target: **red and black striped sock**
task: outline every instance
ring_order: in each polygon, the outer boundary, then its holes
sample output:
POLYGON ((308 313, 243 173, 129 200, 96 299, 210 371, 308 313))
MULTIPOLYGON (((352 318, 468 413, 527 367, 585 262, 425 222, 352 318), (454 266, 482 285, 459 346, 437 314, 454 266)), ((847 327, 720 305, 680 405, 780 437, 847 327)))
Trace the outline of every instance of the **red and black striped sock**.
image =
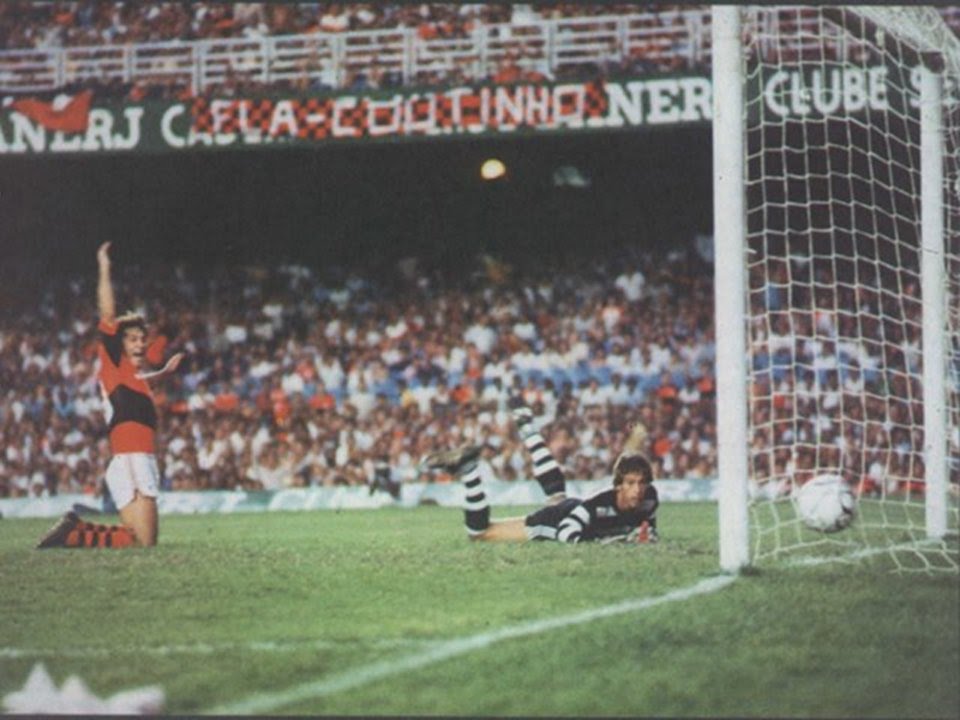
POLYGON ((120 525, 111 526, 80 521, 68 535, 65 541, 65 546, 75 548, 123 548, 133 546, 135 538, 132 531, 127 527, 120 525))

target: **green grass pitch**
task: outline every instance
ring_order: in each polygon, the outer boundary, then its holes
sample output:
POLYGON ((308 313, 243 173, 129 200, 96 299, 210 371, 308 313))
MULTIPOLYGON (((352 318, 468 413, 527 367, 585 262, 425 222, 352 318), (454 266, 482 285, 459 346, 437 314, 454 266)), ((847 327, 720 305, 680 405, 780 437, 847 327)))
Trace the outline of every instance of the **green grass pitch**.
POLYGON ((814 567, 766 566, 715 592, 480 645, 432 662, 409 663, 461 640, 555 618, 688 588, 717 573, 715 504, 667 504, 661 508, 662 542, 657 546, 527 544, 487 545, 467 542, 457 509, 433 508, 163 517, 160 546, 151 550, 38 552, 31 548, 50 520, 0 520, 0 696, 21 688, 34 664, 42 660, 58 685, 75 673, 101 697, 148 684, 164 688, 168 713, 255 712, 259 714, 836 717, 960 717, 960 600, 956 575, 895 574, 881 568, 831 564, 814 567))

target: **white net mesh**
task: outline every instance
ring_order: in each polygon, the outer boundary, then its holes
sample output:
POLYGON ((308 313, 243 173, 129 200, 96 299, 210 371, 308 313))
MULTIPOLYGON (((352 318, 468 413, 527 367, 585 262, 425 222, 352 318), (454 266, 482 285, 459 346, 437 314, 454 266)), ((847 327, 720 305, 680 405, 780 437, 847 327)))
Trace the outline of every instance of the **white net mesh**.
POLYGON ((876 555, 893 559, 899 569, 957 569, 957 490, 960 479, 960 380, 960 123, 955 82, 960 76, 960 44, 933 10, 916 8, 765 8, 745 11, 747 199, 749 294, 749 422, 752 484, 751 523, 754 561, 784 556, 861 558, 876 555), (928 542, 924 514, 925 480, 921 342, 919 53, 934 50, 947 57, 944 124, 946 129, 945 200, 949 436, 948 535, 944 541, 928 542), (857 520, 848 530, 827 535, 808 529, 798 517, 791 498, 799 486, 821 474, 840 474, 858 495, 857 520))

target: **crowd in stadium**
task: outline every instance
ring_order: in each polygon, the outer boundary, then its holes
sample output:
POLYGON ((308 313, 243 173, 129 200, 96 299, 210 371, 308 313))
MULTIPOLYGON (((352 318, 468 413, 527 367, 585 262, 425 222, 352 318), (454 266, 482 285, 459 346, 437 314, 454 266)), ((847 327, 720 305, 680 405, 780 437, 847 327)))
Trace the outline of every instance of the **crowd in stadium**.
MULTIPOLYGON (((452 38, 468 36, 477 24, 511 24, 520 26, 544 20, 611 15, 643 14, 652 24, 664 27, 678 21, 680 11, 691 10, 690 4, 652 3, 586 3, 564 2, 523 3, 410 3, 250 2, 146 2, 91 0, 40 2, 17 0, 0 4, 0 48, 14 49, 166 42, 171 40, 238 39, 325 32, 334 33, 412 28, 423 38, 452 38)), ((960 22, 960 12, 944 7, 943 16, 952 26, 960 22)))
MULTIPOLYGON (((179 43, 203 40, 257 40, 274 37, 413 29, 422 40, 469 38, 476 26, 510 25, 513 29, 499 40, 508 51, 479 65, 477 56, 459 57, 434 69, 428 62, 407 78, 394 60, 393 64, 379 62, 376 52, 363 67, 343 67, 343 77, 335 77, 315 49, 297 61, 297 74, 263 80, 259 62, 248 68, 248 58, 229 59, 224 76, 195 87, 190 68, 152 73, 142 70, 133 80, 116 71, 86 69, 77 77, 68 76, 57 90, 69 92, 90 88, 100 93, 137 101, 150 97, 186 99, 201 93, 227 97, 273 91, 320 92, 342 87, 359 91, 413 85, 443 85, 490 81, 503 84, 530 81, 587 79, 621 73, 640 74, 707 69, 709 34, 703 6, 635 3, 418 3, 400 3, 146 2, 81 0, 73 2, 0 2, 0 49, 8 50, 141 45, 151 43, 179 43), (635 16, 644 34, 631 40, 582 37, 584 47, 593 46, 594 58, 554 65, 547 62, 543 43, 527 43, 523 28, 552 19, 583 19, 599 15, 635 16)), ((960 9, 945 7, 940 11, 947 23, 960 30, 960 9)), ((19 69, 16 61, 6 69, 32 76, 33 69, 19 69)), ((578 32, 591 29, 589 25, 578 25, 578 32)))
MULTIPOLYGON (((770 255, 753 278, 752 309, 753 404, 752 405, 754 476, 787 478, 805 474, 812 468, 852 468, 862 491, 875 492, 921 485, 924 477, 923 452, 923 408, 921 376, 921 307, 917 258, 904 251, 899 272, 865 255, 855 259, 825 254, 811 262, 770 255)), ((953 482, 960 482, 960 465, 951 470, 953 482)), ((950 442, 960 448, 956 427, 950 442)))
MULTIPOLYGON (((0 4, 0 46, 8 49, 159 42, 177 39, 184 41, 205 39, 256 38, 278 35, 413 28, 423 37, 463 37, 469 35, 476 24, 525 23, 556 18, 637 13, 642 8, 634 3, 579 4, 554 2, 538 4, 486 3, 387 3, 161 2, 105 2, 94 0, 81 0, 76 2, 13 2, 0 4)), ((646 6, 646 10, 670 10, 670 5, 646 6)))
MULTIPOLYGON (((488 76, 477 76, 473 61, 461 57, 452 67, 420 70, 406 81, 395 66, 373 62, 363 69, 349 69, 344 87, 360 89, 397 87, 404 84, 431 85, 481 81, 512 82, 551 79, 587 78, 602 73, 674 70, 691 62, 688 52, 663 52, 678 41, 666 31, 686 22, 680 6, 668 5, 547 3, 541 4, 477 3, 458 4, 448 3, 397 4, 385 3, 237 3, 215 2, 177 3, 101 2, 90 1, 35 3, 17 2, 0 4, 0 48, 11 49, 105 46, 225 39, 259 39, 277 36, 412 29, 423 40, 469 38, 477 25, 510 24, 519 28, 550 19, 589 17, 599 15, 638 15, 654 32, 664 30, 662 38, 654 34, 604 62, 570 63, 547 71, 542 46, 525 45, 522 33, 503 41, 511 48, 503 57, 487 65, 488 76)), ((189 73, 144 75, 128 82, 115 75, 100 78, 95 71, 78 80, 68 80, 64 89, 70 92, 89 87, 108 94, 139 100, 148 97, 186 98, 194 94, 189 73)), ((225 96, 269 90, 328 90, 332 88, 319 72, 320 58, 305 57, 299 78, 273 79, 265 86, 258 72, 247 72, 231 62, 224 79, 206 87, 203 91, 225 96)))
MULTIPOLYGON (((188 270, 128 269, 137 285, 119 283, 119 298, 158 298, 147 306, 136 300, 160 335, 156 358, 182 348, 189 356, 178 374, 157 388, 162 444, 159 454, 168 488, 274 488, 303 485, 367 484, 377 460, 387 459, 398 481, 427 480, 416 467, 424 453, 470 442, 486 444, 491 471, 505 479, 530 477, 529 462, 509 418, 508 399, 519 395, 539 413, 553 450, 573 478, 605 477, 631 421, 642 420, 650 429, 650 448, 662 477, 709 476, 716 471, 709 272, 688 269, 686 253, 676 253, 667 261, 633 253, 582 269, 549 268, 530 275, 487 259, 486 271, 457 288, 406 260, 393 279, 348 274, 332 281, 300 266, 216 273, 212 278, 193 277, 188 270)), ((106 425, 96 380, 94 280, 83 276, 49 289, 39 313, 7 316, 0 328, 0 443, 0 497, 49 492, 97 493, 107 458, 106 425)))
MULTIPOLYGON (((416 466, 424 453, 472 442, 484 444, 488 470, 505 479, 531 477, 529 461, 509 420, 508 399, 521 395, 541 416, 553 452, 575 479, 605 476, 631 421, 642 421, 650 430, 648 449, 659 477, 713 477, 717 473, 710 268, 686 251, 659 257, 629 249, 586 266, 508 268, 489 258, 485 272, 457 287, 411 258, 387 274, 358 270, 335 276, 295 265, 199 275, 189 268, 129 267, 117 293, 142 310, 159 333, 158 354, 184 350, 190 355, 181 373, 157 388, 162 444, 159 455, 168 489, 276 488, 302 485, 367 484, 377 463, 386 460, 399 481, 427 479, 416 466)), ((922 478, 918 370, 919 322, 908 291, 898 321, 882 328, 870 319, 887 298, 863 287, 855 293, 826 276, 817 279, 818 295, 792 299, 805 310, 780 311, 775 292, 764 300, 768 325, 753 328, 753 464, 756 477, 791 477, 810 468, 844 466, 876 488, 887 478, 922 478), (884 335, 885 343, 851 343, 844 338, 884 335)), ((98 493, 109 453, 95 367, 94 277, 88 274, 52 283, 40 308, 7 308, 0 325, 0 497, 59 492, 98 493)), ((0 47, 15 48, 240 37, 398 27, 451 35, 468 31, 471 23, 528 22, 532 18, 636 11, 644 5, 352 4, 59 2, 0 4, 0 47)), ((763 279, 788 275, 783 267, 770 267, 763 279)))
MULTIPOLYGON (((431 86, 484 82, 504 84, 550 80, 586 80, 601 76, 707 70, 709 29, 703 6, 626 3, 553 3, 521 4, 499 3, 400 3, 144 2, 83 0, 75 2, 0 2, 0 46, 3 50, 133 46, 156 43, 180 43, 204 40, 258 40, 275 37, 408 30, 424 41, 469 39, 476 27, 510 25, 510 32, 496 38, 502 53, 453 54, 449 60, 428 59, 444 48, 419 52, 416 72, 405 70, 399 60, 385 61, 381 56, 395 56, 402 46, 377 49, 376 41, 366 39, 360 44, 373 43, 361 65, 340 60, 342 73, 333 71, 334 57, 323 58, 316 46, 297 57, 296 69, 265 80, 260 62, 240 53, 214 63, 227 62, 222 76, 204 79, 199 87, 189 66, 159 71, 139 70, 134 77, 125 77, 115 59, 110 73, 96 63, 72 76, 69 71, 58 90, 69 93, 89 88, 98 93, 138 101, 148 98, 187 99, 203 93, 226 97, 274 92, 325 92, 339 87, 359 91, 414 85, 431 86), (552 65, 543 40, 532 42, 523 29, 551 19, 584 19, 599 15, 633 16, 642 33, 627 39, 605 35, 577 38, 573 45, 591 49, 591 56, 552 65)), ((941 12, 948 23, 960 29, 960 10, 945 7, 941 12)), ((6 69, 32 80, 34 71, 15 62, 6 69)), ((577 33, 592 31, 590 25, 578 24, 577 33)))
MULTIPOLYGON (((684 271, 686 261, 677 255, 673 264, 652 265, 649 258, 544 276, 514 276, 504 285, 504 266, 488 260, 487 272, 466 287, 450 288, 404 263, 400 286, 353 274, 332 283, 299 266, 221 274, 202 282, 180 267, 172 283, 169 273, 136 268, 147 280, 119 289, 119 296, 161 298, 143 309, 160 334, 161 353, 184 348, 190 355, 179 375, 158 388, 165 477, 172 488, 284 487, 294 485, 365 484, 376 460, 387 457, 398 479, 417 480, 419 458, 429 451, 474 441, 488 445, 492 471, 507 479, 528 476, 525 455, 508 418, 507 399, 519 394, 543 416, 554 451, 576 478, 605 475, 630 421, 642 418, 650 427, 660 473, 669 476, 710 475, 714 467, 709 280, 704 274, 684 271)), ((76 278, 47 292, 39 318, 19 314, 5 318, 0 335, 0 385, 6 389, 0 408, 0 437, 6 450, 0 466, 0 496, 44 490, 96 493, 107 457, 105 426, 95 373, 95 326, 92 279, 76 278)))
MULTIPOLYGON (((692 248, 663 255, 633 250, 583 263, 520 268, 485 257, 477 273, 458 284, 414 258, 403 259, 388 275, 345 270, 321 274, 304 266, 246 267, 243 272, 128 267, 119 278, 118 295, 146 314, 157 335, 153 361, 181 349, 189 354, 181 370, 155 389, 161 416, 161 465, 167 489, 250 489, 369 484, 376 464, 386 462, 398 482, 445 480, 417 467, 424 454, 470 442, 485 445, 485 471, 507 480, 532 478, 530 462, 510 419, 508 402, 518 396, 536 410, 551 449, 573 479, 606 477, 631 423, 641 421, 649 430, 647 450, 661 479, 716 476, 716 438, 712 287, 708 266, 692 248)), ((908 321, 885 328, 886 342, 858 341, 857 323, 875 323, 882 294, 864 287, 856 293, 821 276, 816 297, 787 312, 775 282, 752 299, 769 320, 754 328, 752 403, 755 477, 790 477, 817 467, 843 468, 868 491, 879 491, 886 478, 922 478, 919 412, 917 303, 903 302, 908 321)), ((0 324, 0 446, 0 497, 76 492, 97 495, 108 456, 105 418, 96 380, 94 280, 84 275, 48 288, 38 313, 13 308, 0 324)))

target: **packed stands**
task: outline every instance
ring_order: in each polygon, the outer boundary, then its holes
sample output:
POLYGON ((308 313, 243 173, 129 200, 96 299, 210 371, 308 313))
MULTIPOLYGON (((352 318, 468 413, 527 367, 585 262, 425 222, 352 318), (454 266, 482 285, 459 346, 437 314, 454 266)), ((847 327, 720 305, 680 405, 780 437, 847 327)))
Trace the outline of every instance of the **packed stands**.
MULTIPOLYGON (((596 75, 663 73, 707 68, 710 57, 710 14, 708 5, 547 3, 543 4, 439 3, 407 4, 373 3, 189 3, 87 2, 13 2, 0 4, 0 91, 22 93, 95 88, 99 93, 134 99, 279 91, 316 92, 467 83, 559 80, 596 75)), ((940 10, 949 25, 960 31, 960 8, 944 7, 940 10)), ((857 51, 856 43, 837 42, 836 55, 857 51)), ((811 37, 818 37, 821 31, 811 24, 811 37)))
POLYGON ((134 98, 267 91, 317 91, 388 88, 399 86, 556 79, 644 69, 662 71, 703 66, 706 7, 613 4, 596 6, 561 3, 540 5, 508 4, 148 3, 10 3, 0 7, 0 91, 32 92, 95 87, 98 92, 134 98))
MULTIPOLYGON (((507 480, 532 477, 528 458, 509 419, 508 400, 518 395, 538 411, 551 448, 572 478, 605 477, 631 423, 641 421, 649 430, 647 449, 661 479, 716 476, 715 380, 713 376, 712 283, 708 264, 692 248, 661 254, 633 250, 546 268, 509 267, 490 258, 479 258, 476 273, 455 285, 422 262, 408 257, 386 275, 355 269, 323 274, 301 265, 221 270, 206 278, 198 269, 129 267, 120 279, 119 296, 132 297, 162 338, 164 355, 184 349, 190 356, 178 374, 159 387, 163 479, 169 489, 249 489, 370 483, 376 462, 386 460, 400 482, 445 480, 419 471, 418 460, 428 452, 469 442, 485 444, 486 470, 507 480)), ((93 278, 77 277, 51 284, 38 308, 13 307, 0 318, 0 439, 0 497, 72 491, 97 495, 108 455, 102 405, 96 381, 93 278)), ((887 464, 910 457, 912 438, 891 437, 889 458, 860 458, 850 424, 837 423, 830 413, 889 382, 869 348, 850 348, 836 326, 837 342, 820 342, 816 366, 796 375, 783 357, 809 358, 811 344, 776 335, 757 336, 757 361, 768 368, 751 392, 764 432, 784 437, 827 433, 852 467, 866 467, 865 488, 879 487, 887 464), (795 416, 790 399, 825 412, 795 416)), ((864 405, 874 431, 882 433, 888 416, 914 412, 906 389, 899 400, 864 405)), ((904 362, 918 363, 917 337, 903 337, 904 362)), ((756 468, 760 478, 802 458, 776 457, 777 468, 756 468)), ((800 310, 794 322, 813 321, 800 310)))
MULTIPOLYGON (((491 471, 507 479, 530 477, 530 467, 505 411, 508 398, 520 394, 542 415, 552 449, 573 478, 605 476, 630 423, 639 420, 650 429, 648 448, 660 477, 713 477, 716 472, 711 269, 690 249, 659 257, 630 249, 584 263, 544 268, 477 262, 485 270, 455 286, 412 258, 387 276, 362 269, 332 275, 299 265, 256 267, 206 276, 185 267, 127 267, 117 295, 134 300, 167 341, 167 352, 184 349, 190 356, 182 372, 160 388, 163 478, 168 488, 254 488, 367 483, 375 463, 386 458, 400 480, 437 479, 416 469, 423 453, 468 442, 483 442, 491 471)), ((57 2, 0 4, 0 89, 6 92, 46 91, 88 85, 129 97, 266 89, 320 90, 489 80, 560 79, 574 73, 655 72, 704 67, 709 58, 708 7, 554 3, 530 5, 57 2)), ((0 311, 0 497, 61 492, 99 493, 108 450, 95 369, 94 277, 52 278, 38 305, 35 296, 0 311)), ((872 383, 886 383, 871 356, 837 342, 816 348, 822 366, 796 376, 783 358, 810 358, 812 351, 775 326, 755 342, 768 345, 769 373, 753 389, 755 421, 765 429, 754 441, 768 448, 787 436, 822 433, 850 451, 843 456, 882 480, 888 460, 878 457, 861 462, 855 450, 861 442, 830 414, 872 383), (790 398, 828 412, 794 421, 790 398)), ((887 407, 866 403, 880 434, 885 418, 915 411, 895 399, 887 407)), ((893 462, 906 463, 917 438, 889 437, 893 462)), ((903 362, 917 363, 917 337, 903 336, 903 362)), ((761 478, 795 460, 784 455, 755 470, 761 478)), ((942 8, 949 24, 960 28, 960 10, 942 8)))
MULTIPOLYGON (((190 356, 175 378, 158 388, 164 475, 169 488, 275 488, 301 485, 366 484, 378 459, 387 458, 399 480, 422 480, 416 464, 425 452, 469 442, 486 444, 492 471, 506 479, 531 477, 528 460, 508 417, 507 400, 519 394, 541 414, 553 450, 574 478, 605 476, 632 420, 642 420, 651 429, 650 446, 662 476, 711 476, 715 463, 709 266, 684 252, 674 252, 667 261, 633 251, 621 257, 598 258, 586 268, 557 268, 550 275, 506 268, 487 257, 486 269, 456 288, 408 258, 391 278, 352 273, 326 278, 303 266, 253 267, 204 279, 184 269, 128 268, 118 296, 151 299, 135 301, 164 338, 166 354, 183 348, 190 356)), ((0 496, 50 492, 97 492, 108 456, 102 407, 95 374, 94 280, 78 276, 48 289, 40 308, 10 312, 0 322, 0 432, 5 450, 0 463, 0 496)))

